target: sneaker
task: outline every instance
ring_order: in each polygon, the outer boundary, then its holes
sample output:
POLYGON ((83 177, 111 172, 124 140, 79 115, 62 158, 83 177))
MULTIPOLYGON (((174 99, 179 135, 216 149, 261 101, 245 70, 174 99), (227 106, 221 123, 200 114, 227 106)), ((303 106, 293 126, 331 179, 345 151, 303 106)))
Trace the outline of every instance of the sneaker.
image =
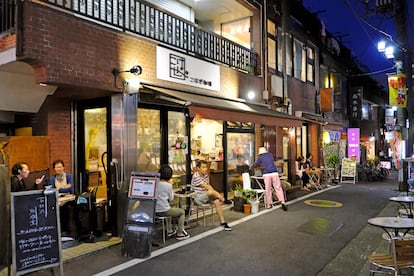
POLYGON ((283 211, 287 211, 288 210, 286 205, 282 203, 282 207, 283 211))
POLYGON ((190 238, 190 235, 188 233, 184 232, 183 233, 176 236, 176 239, 179 240, 184 240, 190 238))
POLYGON ((231 231, 232 229, 226 222, 225 223, 221 223, 221 225, 225 231, 231 231))
POLYGON ((168 238, 169 237, 173 236, 177 234, 177 231, 176 230, 172 230, 172 231, 167 233, 168 238))

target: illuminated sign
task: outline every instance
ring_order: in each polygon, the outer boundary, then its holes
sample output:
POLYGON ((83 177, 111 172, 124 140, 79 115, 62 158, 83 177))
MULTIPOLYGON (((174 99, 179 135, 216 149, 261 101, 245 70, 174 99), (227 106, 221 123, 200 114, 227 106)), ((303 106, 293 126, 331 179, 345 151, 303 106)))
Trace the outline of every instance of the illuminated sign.
POLYGON ((346 157, 350 158, 353 156, 355 156, 357 161, 359 161, 360 156, 359 147, 360 133, 360 129, 358 128, 348 128, 347 133, 348 154, 348 156, 346 157))
POLYGON ((216 91, 220 91, 220 66, 195 58, 179 52, 173 51, 157 46, 157 50, 156 61, 157 65, 156 72, 157 78, 160 79, 206 89, 216 91))

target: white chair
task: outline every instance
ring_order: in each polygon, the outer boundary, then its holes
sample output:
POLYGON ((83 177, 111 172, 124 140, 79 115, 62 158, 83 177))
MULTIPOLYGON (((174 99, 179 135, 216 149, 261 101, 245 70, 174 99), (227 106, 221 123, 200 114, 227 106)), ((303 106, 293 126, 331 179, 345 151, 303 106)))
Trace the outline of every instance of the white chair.
POLYGON ((196 218, 198 222, 199 216, 199 210, 203 211, 202 212, 203 220, 203 226, 206 227, 207 225, 206 220, 207 212, 210 211, 212 216, 212 221, 213 225, 215 221, 214 208, 214 204, 210 203, 204 203, 206 204, 200 203, 196 203, 198 202, 194 201, 194 205, 196 208, 196 218))
POLYGON ((257 200, 259 200, 260 201, 263 197, 264 201, 265 190, 262 185, 256 177, 256 179, 257 185, 258 183, 259 188, 252 188, 251 182, 251 178, 249 174, 250 173, 242 173, 243 187, 244 190, 252 190, 256 191, 257 195, 257 200))

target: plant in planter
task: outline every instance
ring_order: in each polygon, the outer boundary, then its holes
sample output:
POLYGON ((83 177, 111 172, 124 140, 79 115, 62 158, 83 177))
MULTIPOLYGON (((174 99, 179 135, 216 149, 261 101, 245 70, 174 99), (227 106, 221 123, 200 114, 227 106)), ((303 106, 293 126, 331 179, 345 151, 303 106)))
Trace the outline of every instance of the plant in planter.
POLYGON ((325 157, 325 159, 326 163, 329 168, 333 168, 334 170, 334 179, 336 179, 336 171, 338 167, 340 162, 339 155, 335 153, 331 153, 325 157))
POLYGON ((233 198, 234 206, 234 211, 243 212, 243 205, 247 202, 243 195, 243 189, 240 185, 236 184, 234 188, 234 200, 233 198))
POLYGON ((243 199, 244 197, 246 203, 245 203, 243 208, 244 208, 246 214, 255 213, 259 212, 258 211, 259 202, 257 198, 257 192, 254 190, 243 190, 242 195, 243 193, 243 199), (249 206, 244 206, 246 205, 251 205, 249 206))

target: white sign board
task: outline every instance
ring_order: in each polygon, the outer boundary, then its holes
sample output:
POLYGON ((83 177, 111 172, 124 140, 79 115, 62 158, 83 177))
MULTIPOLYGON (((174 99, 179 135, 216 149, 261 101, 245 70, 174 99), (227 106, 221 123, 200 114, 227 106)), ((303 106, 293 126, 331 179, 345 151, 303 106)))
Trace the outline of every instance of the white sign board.
POLYGON ((159 180, 159 178, 155 176, 131 176, 128 197, 133 198, 155 198, 156 196, 155 191, 156 193, 156 187, 159 180))
POLYGON ((156 61, 156 75, 158 79, 160 79, 192 86, 211 90, 219 92, 220 90, 220 68, 219 66, 184 54, 179 52, 173 51, 157 46, 156 61))

